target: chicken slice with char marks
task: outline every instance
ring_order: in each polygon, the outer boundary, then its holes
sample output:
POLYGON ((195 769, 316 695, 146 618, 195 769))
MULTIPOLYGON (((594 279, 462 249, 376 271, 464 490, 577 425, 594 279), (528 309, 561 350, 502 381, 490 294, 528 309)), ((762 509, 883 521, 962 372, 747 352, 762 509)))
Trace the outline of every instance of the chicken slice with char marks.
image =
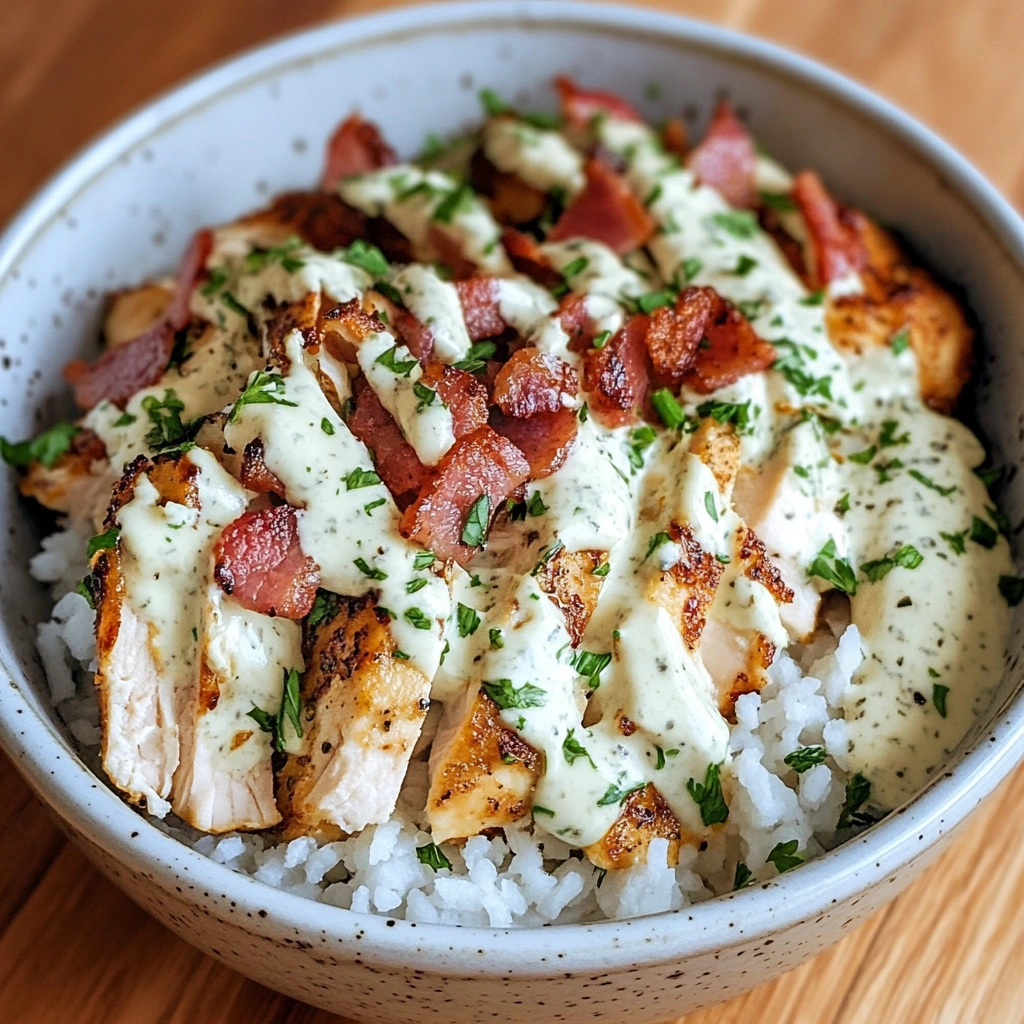
POLYGON ((304 736, 279 773, 278 796, 287 835, 348 833, 390 819, 411 756, 430 705, 430 681, 400 656, 388 626, 388 615, 377 608, 375 593, 357 599, 326 595, 327 609, 314 627, 307 627, 308 668, 301 681, 301 718, 304 736))

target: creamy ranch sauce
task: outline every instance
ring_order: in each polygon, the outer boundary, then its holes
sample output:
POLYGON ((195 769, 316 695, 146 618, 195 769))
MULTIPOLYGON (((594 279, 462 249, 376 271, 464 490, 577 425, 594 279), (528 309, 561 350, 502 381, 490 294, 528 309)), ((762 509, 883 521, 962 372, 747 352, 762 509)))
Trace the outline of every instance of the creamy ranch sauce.
MULTIPOLYGON (((743 575, 734 548, 742 521, 682 433, 638 447, 633 428, 607 429, 582 413, 576 445, 561 470, 528 486, 529 512, 522 521, 500 520, 471 570, 452 569, 449 583, 413 563, 420 550, 398 533, 399 513, 361 444, 322 393, 317 374, 328 375, 341 399, 350 393, 347 368, 304 350, 298 331, 285 342, 289 366, 275 394, 287 403, 248 404, 236 410, 224 433, 235 452, 259 436, 268 468, 281 479, 297 515, 303 550, 320 565, 323 587, 344 595, 378 592, 399 649, 432 681, 432 697, 457 710, 483 682, 533 688, 540 698, 502 711, 502 719, 545 756, 535 799, 535 825, 580 846, 598 841, 619 815, 624 794, 651 780, 691 836, 708 832, 687 785, 717 764, 729 790, 728 727, 702 650, 689 650, 672 618, 650 596, 661 575, 685 556, 680 544, 652 541, 674 522, 688 525, 696 541, 725 566, 709 616, 708 635, 737 641, 759 634, 779 647, 808 635, 824 580, 806 571, 829 541, 858 575, 851 613, 863 637, 864 656, 847 710, 853 767, 872 781, 871 805, 892 808, 919 788, 968 730, 997 684, 1009 614, 995 581, 1010 570, 1009 545, 999 536, 988 549, 967 536, 974 515, 986 519, 987 494, 972 470, 985 455, 965 426, 925 409, 919 398, 914 353, 885 350, 849 362, 827 341, 822 297, 810 295, 751 215, 734 210, 664 153, 649 128, 608 118, 599 125, 600 141, 627 164, 627 181, 660 226, 649 247, 653 258, 622 260, 600 243, 580 239, 541 246, 601 329, 613 334, 625 320, 623 302, 669 283, 710 285, 739 307, 780 354, 778 368, 742 379, 712 397, 743 408, 737 502, 797 594, 792 605, 779 606, 764 587, 743 575), (598 606, 575 652, 561 613, 539 589, 532 567, 558 549, 600 552, 608 566, 598 606), (860 566, 895 554, 909 544, 921 555, 917 568, 898 565, 872 583, 860 566), (944 718, 931 700, 935 683, 950 686, 944 718), (598 673, 580 672, 580 654, 605 661, 598 673), (617 726, 622 715, 637 727, 629 736, 617 726), (426 585, 410 596, 406 584, 423 579, 426 585)), ((143 399, 173 384, 191 417, 224 408, 260 364, 246 311, 259 321, 264 300, 295 301, 314 289, 341 303, 372 288, 370 275, 333 257, 296 247, 297 272, 275 259, 253 270, 236 235, 220 241, 208 266, 226 276, 220 292, 194 294, 193 309, 211 321, 225 362, 211 383, 190 387, 187 364, 128 405, 136 420, 118 425, 120 410, 102 406, 90 414, 90 424, 122 462, 146 449, 143 399)), ((499 243, 500 229, 484 206, 445 174, 405 165, 343 181, 340 195, 369 216, 384 216, 418 245, 438 230, 488 273, 500 275, 500 312, 529 342, 578 366, 550 293, 513 272, 499 243)), ((358 365, 425 465, 435 465, 454 442, 450 412, 439 402, 423 403, 418 365, 387 329, 359 342, 358 365)), ((500 118, 486 128, 485 147, 491 162, 541 188, 575 192, 582 186, 582 158, 561 135, 500 118)), ((236 614, 221 624, 222 609, 208 613, 225 678, 254 678, 269 711, 280 706, 280 684, 269 667, 297 664, 294 636, 236 614), (249 658, 261 629, 266 661, 249 658), (230 662, 226 642, 241 650, 230 662)), ((456 289, 431 268, 410 265, 389 277, 412 313, 433 330, 436 355, 449 363, 464 358, 470 346, 456 289)), ((222 716, 208 716, 209 742, 222 745, 244 711, 229 698, 222 716)), ((768 192, 788 189, 787 172, 762 160, 757 185, 768 192)), ((195 652, 175 624, 167 641, 183 665, 195 652)), ((197 619, 201 602, 160 612, 173 622, 197 619)), ((709 397, 684 392, 681 399, 691 418, 709 397)), ((788 215, 792 236, 806 243, 807 233, 798 215, 788 215)), ((858 290, 859 279, 834 284, 833 295, 858 290)))

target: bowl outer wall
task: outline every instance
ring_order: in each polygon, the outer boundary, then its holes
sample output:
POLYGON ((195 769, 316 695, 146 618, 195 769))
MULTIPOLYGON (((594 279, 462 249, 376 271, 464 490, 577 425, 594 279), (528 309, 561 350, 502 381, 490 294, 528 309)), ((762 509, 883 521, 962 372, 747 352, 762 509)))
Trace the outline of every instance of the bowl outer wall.
MULTIPOLYGON (((38 666, 21 665, 4 637, 0 661, 11 683, 0 688, 0 739, 40 796, 66 821, 71 830, 163 888, 172 889, 183 881, 234 902, 241 911, 254 914, 249 931, 327 934, 359 943, 365 963, 406 964, 414 947, 418 968, 476 975, 548 975, 557 956, 557 972, 608 969, 639 962, 658 963, 699 955, 776 934, 862 892, 914 859, 957 824, 1010 772, 1024 751, 1024 708, 1018 696, 1009 701, 977 745, 922 795, 864 836, 767 886, 679 912, 626 922, 562 926, 528 932, 418 925, 330 908, 276 891, 214 863, 149 827, 90 774, 33 694, 26 672, 40 678, 38 666)), ((991 236, 1018 288, 1024 259, 1024 232, 1015 212, 967 162, 933 134, 889 104, 834 72, 769 44, 673 16, 625 8, 552 2, 518 3, 490 0, 484 3, 415 7, 302 32, 229 61, 144 107, 76 156, 26 207, 0 240, 0 282, 5 281, 60 211, 122 155, 174 122, 193 116, 225 92, 325 51, 380 39, 487 25, 498 31, 527 22, 542 33, 553 27, 574 26, 709 54, 733 70, 746 65, 753 75, 793 83, 892 139, 903 155, 945 178, 952 199, 991 236)), ((784 131, 780 155, 793 148, 784 131)), ((592 70, 586 78, 596 83, 602 75, 592 70)))

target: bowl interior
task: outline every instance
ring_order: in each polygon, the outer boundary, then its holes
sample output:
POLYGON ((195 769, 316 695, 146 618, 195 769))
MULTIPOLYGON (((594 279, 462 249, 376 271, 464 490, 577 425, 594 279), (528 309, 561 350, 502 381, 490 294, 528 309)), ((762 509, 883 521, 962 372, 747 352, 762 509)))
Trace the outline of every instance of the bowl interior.
MULTIPOLYGON (((1012 470, 1000 497, 1012 524, 1024 519, 1024 485, 1015 475, 1024 453, 1024 417, 1018 391, 1024 376, 1024 348, 1017 339, 1024 308, 1019 242, 998 218, 985 187, 956 166, 939 167, 927 154, 932 143, 906 123, 868 115, 869 99, 842 99, 805 79, 797 60, 787 69, 772 66, 753 44, 695 25, 673 36, 653 17, 556 3, 530 7, 519 17, 511 4, 463 6, 439 15, 383 19, 374 33, 330 25, 224 68, 158 102, 104 140, 67 171, 13 227, 0 254, 0 434, 15 440, 72 411, 60 369, 70 358, 91 355, 105 292, 170 270, 196 227, 225 220, 264 203, 279 189, 310 186, 317 178, 325 139, 340 117, 355 107, 379 123, 401 154, 418 151, 428 132, 454 133, 479 119, 478 89, 489 86, 521 107, 554 109, 550 80, 558 72, 621 93, 655 121, 682 111, 696 133, 720 92, 730 93, 761 143, 787 166, 818 168, 837 196, 902 231, 932 267, 962 286, 980 327, 982 351, 972 407, 996 462, 1012 470)), ((28 703, 51 722, 51 736, 73 755, 51 711, 43 672, 35 648, 35 625, 48 611, 47 595, 26 569, 43 527, 16 495, 12 474, 0 489, 5 571, 0 576, 0 655, 28 703)), ((1021 615, 1016 616, 1003 699, 1019 684, 1021 615)))

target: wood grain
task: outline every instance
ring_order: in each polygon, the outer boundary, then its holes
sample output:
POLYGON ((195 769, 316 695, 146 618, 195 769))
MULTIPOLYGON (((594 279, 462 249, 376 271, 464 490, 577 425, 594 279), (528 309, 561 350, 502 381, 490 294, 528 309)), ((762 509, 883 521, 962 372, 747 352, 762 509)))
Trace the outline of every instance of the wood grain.
MULTIPOLYGON (((0 1020, 6 1024, 224 1024, 326 1024, 339 1019, 275 994, 208 959, 165 930, 97 874, 64 838, 5 758, 0 754, 0 1020)), ((841 943, 775 982, 722 1005, 681 1018, 680 1024, 1000 1024, 1024 1019, 1024 917, 1016 909, 1024 883, 1023 769, 1004 785, 959 841, 907 892, 841 943)), ((0 0, 0 222, 8 217, 65 158, 116 117, 207 64, 277 34, 328 18, 394 5, 394 0, 216 0, 150 0, 145 6, 126 0, 0 0)), ((725 0, 652 1, 657 6, 766 36, 822 59, 869 84, 929 123, 967 153, 1013 201, 1024 204, 1024 133, 1014 130, 1024 103, 1024 77, 1018 73, 1024 33, 1024 5, 1017 0, 725 0)))

